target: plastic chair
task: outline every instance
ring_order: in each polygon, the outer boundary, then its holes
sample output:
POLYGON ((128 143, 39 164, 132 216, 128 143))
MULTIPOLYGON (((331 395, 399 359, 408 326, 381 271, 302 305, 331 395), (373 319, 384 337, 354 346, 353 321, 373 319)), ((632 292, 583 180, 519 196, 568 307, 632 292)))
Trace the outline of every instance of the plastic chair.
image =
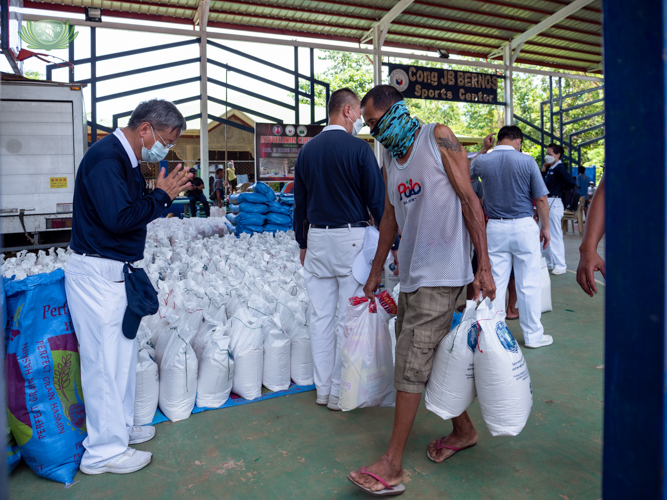
POLYGON ((577 216, 576 212, 569 211, 565 211, 563 217, 561 221, 562 229, 564 234, 568 232, 568 222, 572 222, 572 232, 575 232, 574 222, 577 221, 577 216))

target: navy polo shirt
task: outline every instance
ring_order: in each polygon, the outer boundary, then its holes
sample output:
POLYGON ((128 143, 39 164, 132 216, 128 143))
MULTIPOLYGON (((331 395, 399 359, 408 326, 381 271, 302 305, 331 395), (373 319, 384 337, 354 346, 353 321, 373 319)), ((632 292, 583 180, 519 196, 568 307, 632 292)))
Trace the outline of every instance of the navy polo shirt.
POLYGON ((383 214, 385 199, 385 188, 384 181, 371 147, 364 140, 354 137, 339 126, 329 126, 305 145, 300 151, 295 164, 294 193, 294 215, 293 220, 296 239, 301 249, 308 247, 303 232, 303 222, 306 218, 310 224, 321 225, 340 225, 368 221, 370 212, 378 225, 383 214))
POLYGON ((556 165, 551 167, 544 175, 544 181, 549 192, 548 197, 562 197, 563 191, 570 189, 576 185, 574 180, 560 160, 556 165))
POLYGON ((133 168, 132 163, 120 140, 115 135, 110 134, 92 145, 81 161, 76 177, 74 193, 71 248, 78 253, 95 254, 113 260, 134 262, 143 259, 144 250, 148 223, 161 216, 164 211, 171 203, 170 197, 162 189, 155 189, 149 194, 139 167, 133 168))

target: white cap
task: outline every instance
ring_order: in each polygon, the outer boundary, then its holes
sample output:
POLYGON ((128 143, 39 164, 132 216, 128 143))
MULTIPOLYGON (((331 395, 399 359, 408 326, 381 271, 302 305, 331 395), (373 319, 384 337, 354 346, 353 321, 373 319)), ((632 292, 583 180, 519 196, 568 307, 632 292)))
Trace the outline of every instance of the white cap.
POLYGON ((353 264, 352 271, 353 276, 360 284, 365 285, 370 273, 375 255, 377 250, 379 239, 379 231, 374 227, 370 226, 365 229, 364 243, 361 251, 356 258, 353 264))

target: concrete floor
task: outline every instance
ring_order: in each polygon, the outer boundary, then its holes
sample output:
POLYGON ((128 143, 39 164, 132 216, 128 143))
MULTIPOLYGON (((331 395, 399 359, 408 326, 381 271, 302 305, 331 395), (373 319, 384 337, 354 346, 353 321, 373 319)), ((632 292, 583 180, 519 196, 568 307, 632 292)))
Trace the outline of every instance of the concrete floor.
MULTIPOLYGON (((72 488, 38 478, 24 463, 10 476, 10 494, 15 499, 111 499, 250 498, 293 499, 368 498, 345 479, 349 471, 374 462, 388 445, 393 419, 393 409, 366 409, 337 414, 314 404, 315 394, 311 392, 223 410, 205 412, 178 423, 159 423, 155 440, 136 447, 153 452, 154 462, 136 474, 88 476, 79 473, 72 488)), ((603 389, 603 320, 604 286, 595 298, 589 298, 579 288, 571 272, 552 278, 553 312, 543 315, 544 329, 556 339, 552 346, 536 350, 524 349, 531 376, 534 398, 533 411, 524 431, 517 437, 492 438, 485 426, 476 401, 469 411, 479 433, 479 445, 442 464, 431 463, 424 454, 429 441, 450 432, 452 425, 421 407, 404 458, 406 494, 402 498, 427 499, 574 499, 598 500, 601 496, 601 468, 603 389)), ((568 269, 577 270, 579 235, 566 237, 568 269)), ((508 325, 521 344, 524 340, 517 320, 508 325)))

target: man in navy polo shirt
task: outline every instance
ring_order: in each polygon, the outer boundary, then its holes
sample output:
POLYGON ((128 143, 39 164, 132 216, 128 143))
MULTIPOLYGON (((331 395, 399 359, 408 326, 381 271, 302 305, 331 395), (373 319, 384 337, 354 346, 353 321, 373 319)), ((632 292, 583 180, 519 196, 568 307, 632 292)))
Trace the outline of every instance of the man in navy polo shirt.
POLYGON ((315 383, 317 394, 316 403, 335 411, 339 409, 339 389, 341 374, 341 345, 348 298, 362 294, 362 286, 352 274, 352 266, 364 243, 364 237, 370 214, 379 225, 384 209, 384 181, 371 147, 364 141, 355 137, 363 125, 361 118, 360 99, 352 90, 345 88, 334 91, 328 103, 329 125, 301 149, 295 164, 294 197, 294 227, 301 254, 307 290, 311 301, 310 331, 315 383), (304 233, 304 220, 309 227, 307 238, 304 233))
POLYGON ((93 144, 81 161, 75 183, 71 247, 74 253, 69 259, 66 271, 66 294, 79 344, 82 386, 86 408, 87 436, 83 443, 85 450, 79 470, 87 474, 136 472, 150 463, 153 454, 127 447, 150 440, 155 434, 155 428, 133 426, 137 351, 134 339, 125 338, 122 327, 127 301, 123 270, 124 264, 143 259, 147 224, 160 216, 180 192, 190 187, 190 177, 179 164, 168 176, 162 168, 154 190, 148 194, 138 161, 157 162, 161 160, 186 128, 186 121, 173 103, 155 99, 139 104, 131 116, 127 127, 120 129, 93 144))

